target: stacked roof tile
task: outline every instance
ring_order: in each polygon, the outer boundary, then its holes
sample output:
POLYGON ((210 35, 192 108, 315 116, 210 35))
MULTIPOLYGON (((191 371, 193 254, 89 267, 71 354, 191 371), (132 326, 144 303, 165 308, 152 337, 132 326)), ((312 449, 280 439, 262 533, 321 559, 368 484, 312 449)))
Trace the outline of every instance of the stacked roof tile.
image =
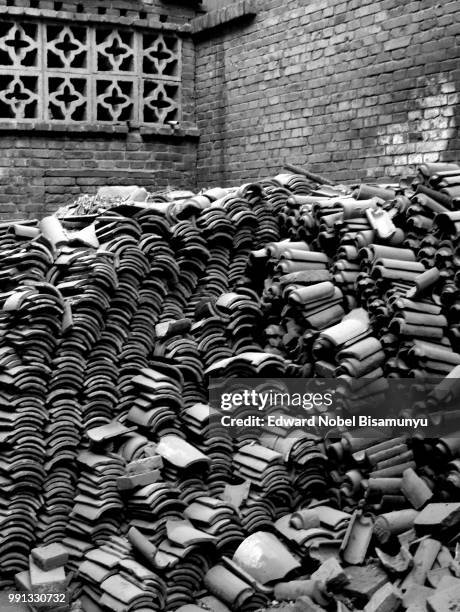
MULTIPOLYGON (((350 389, 363 406, 383 396, 390 378, 443 379, 427 401, 432 407, 441 401, 458 402, 460 365, 459 166, 424 164, 413 185, 320 185, 300 175, 286 174, 235 189, 210 189, 197 195, 177 194, 137 202, 97 200, 97 210, 68 209, 41 221, 1 225, 0 298, 1 437, 0 444, 0 584, 33 591, 51 582, 86 612, 110 610, 191 610, 193 603, 214 612, 257 610, 277 600, 297 600, 296 609, 322 611, 335 602, 340 610, 444 612, 459 605, 460 433, 433 439, 382 436, 336 428, 325 439, 316 432, 245 428, 237 439, 213 423, 217 411, 209 405, 208 389, 214 377, 228 378, 229 389, 238 389, 237 377, 337 378, 342 409, 350 409, 350 389), (59 554, 46 546, 61 545, 59 554)), ((435 417, 457 427, 454 408, 435 417)))

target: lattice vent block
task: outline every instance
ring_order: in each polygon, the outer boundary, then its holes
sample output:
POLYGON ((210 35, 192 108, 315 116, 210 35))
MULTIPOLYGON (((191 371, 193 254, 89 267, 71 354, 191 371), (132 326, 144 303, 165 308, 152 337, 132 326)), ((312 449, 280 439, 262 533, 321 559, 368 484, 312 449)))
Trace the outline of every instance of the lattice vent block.
POLYGON ((18 22, 11 20, 0 23, 0 120, 39 121, 74 124, 101 122, 116 123, 131 121, 149 125, 162 124, 180 120, 181 40, 177 35, 157 31, 116 28, 61 22, 18 22))

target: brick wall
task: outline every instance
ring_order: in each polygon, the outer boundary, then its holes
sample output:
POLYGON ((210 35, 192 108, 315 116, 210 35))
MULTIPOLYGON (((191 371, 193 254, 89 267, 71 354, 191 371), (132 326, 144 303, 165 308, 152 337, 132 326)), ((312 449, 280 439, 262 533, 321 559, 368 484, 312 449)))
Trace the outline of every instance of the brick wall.
POLYGON ((0 141, 0 219, 17 218, 36 218, 55 211, 59 206, 74 199, 81 193, 94 193, 99 186, 110 184, 136 184, 154 191, 169 188, 192 188, 195 180, 196 142, 192 140, 146 139, 134 134, 130 134, 123 138, 109 138, 105 136, 64 137, 49 136, 5 135, 0 141))
POLYGON ((401 0, 257 0, 258 15, 252 23, 223 29, 208 39, 197 40, 196 101, 197 123, 201 133, 198 155, 198 185, 233 184, 277 172, 284 157, 292 163, 307 164, 313 171, 325 173, 338 180, 396 174, 422 161, 460 159, 458 136, 460 89, 458 37, 460 15, 457 1, 401 0))
POLYGON ((199 2, 178 2, 165 0, 0 0, 0 7, 11 7, 15 13, 18 9, 25 8, 37 11, 57 11, 61 13, 70 12, 83 13, 87 15, 95 15, 104 16, 108 19, 114 18, 131 19, 143 19, 156 18, 164 23, 170 22, 179 23, 187 22, 196 15, 197 8, 200 6, 199 2))
MULTIPOLYGON (((284 159, 340 179, 393 175, 424 161, 459 159, 458 130, 459 123, 458 14, 456 0, 437 4, 426 0, 415 0, 404 3, 394 0, 255 0, 258 15, 195 34, 195 41, 183 31, 182 98, 182 124, 174 134, 142 134, 137 126, 127 125, 118 133, 97 133, 55 129, 13 130, 0 124, 0 217, 40 216, 80 194, 108 183, 137 183, 153 189, 239 183, 278 172, 284 159), (197 148, 195 122, 202 135, 197 148)), ((173 24, 186 29, 188 21, 200 14, 199 5, 155 0, 137 2, 101 0, 90 3, 73 0, 13 0, 0 0, 0 11, 25 11, 51 19, 53 10, 62 17, 66 11, 81 12, 109 21, 173 24)), ((230 4, 230 0, 206 0, 203 6, 210 10, 230 4)))
POLYGON ((153 190, 168 188, 193 188, 195 184, 197 130, 194 126, 194 91, 195 63, 194 44, 185 24, 196 15, 196 4, 165 2, 158 0, 135 2, 123 0, 85 2, 37 0, 13 0, 0 0, 0 20, 15 16, 24 21, 50 19, 65 25, 82 18, 81 13, 92 23, 120 24, 129 31, 130 26, 146 31, 164 28, 165 35, 177 32, 182 42, 181 64, 179 125, 173 127, 169 124, 148 126, 131 121, 109 124, 96 123, 77 125, 65 120, 60 123, 0 120, 0 218, 41 217, 83 193, 94 193, 99 186, 107 184, 138 184, 153 190))

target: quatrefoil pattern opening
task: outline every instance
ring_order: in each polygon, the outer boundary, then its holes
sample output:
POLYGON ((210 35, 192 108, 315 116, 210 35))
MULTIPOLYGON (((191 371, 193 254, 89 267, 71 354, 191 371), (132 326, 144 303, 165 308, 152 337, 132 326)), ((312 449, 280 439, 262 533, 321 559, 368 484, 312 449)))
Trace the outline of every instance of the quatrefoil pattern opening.
POLYGON ((96 30, 97 67, 98 71, 127 72, 133 71, 134 63, 134 56, 133 35, 131 32, 116 30, 96 30))
POLYGON ((0 116, 7 118, 19 120, 26 119, 34 119, 38 118, 39 97, 38 78, 36 77, 24 75, 6 75, 0 81, 0 116))
POLYGON ((144 81, 143 98, 143 121, 146 123, 158 123, 163 124, 177 120, 178 114, 178 107, 175 98, 177 94, 177 86, 153 81, 144 81))
POLYGON ((0 22, 0 66, 20 69, 26 67, 34 67, 38 65, 39 58, 38 53, 39 49, 38 28, 37 24, 22 24, 14 22, 10 23, 6 22, 0 22))
POLYGON ((47 55, 46 62, 48 68, 53 69, 79 70, 87 67, 89 51, 86 28, 68 26, 60 27, 49 25, 47 28, 47 42, 46 49, 47 55))
POLYGON ((50 77, 48 84, 49 97, 48 100, 48 120, 71 121, 84 121, 87 117, 87 94, 88 88, 87 79, 83 78, 75 78, 65 76, 61 77, 50 77))
POLYGON ((160 35, 156 36, 144 35, 143 40, 144 47, 143 50, 143 72, 147 74, 169 76, 176 76, 179 66, 177 45, 178 47, 178 39, 171 36, 166 36, 160 35))
POLYGON ((97 121, 127 121, 132 119, 134 106, 134 98, 133 94, 134 82, 118 79, 100 80, 97 83, 97 121))
POLYGON ((42 121, 61 123, 121 123, 132 122, 150 125, 163 124, 180 119, 181 39, 173 33, 164 33, 146 29, 142 30, 56 21, 16 21, 0 21, 0 120, 42 121))

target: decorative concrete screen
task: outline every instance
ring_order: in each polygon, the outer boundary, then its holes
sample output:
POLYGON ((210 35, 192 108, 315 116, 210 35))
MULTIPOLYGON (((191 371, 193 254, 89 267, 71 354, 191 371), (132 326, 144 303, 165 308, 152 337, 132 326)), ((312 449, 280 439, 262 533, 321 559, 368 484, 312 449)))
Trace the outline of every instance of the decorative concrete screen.
POLYGON ((150 125, 166 124, 180 118, 181 41, 174 33, 99 25, 71 24, 64 21, 0 21, 0 119, 33 122, 39 121, 74 124, 132 122, 150 125))

